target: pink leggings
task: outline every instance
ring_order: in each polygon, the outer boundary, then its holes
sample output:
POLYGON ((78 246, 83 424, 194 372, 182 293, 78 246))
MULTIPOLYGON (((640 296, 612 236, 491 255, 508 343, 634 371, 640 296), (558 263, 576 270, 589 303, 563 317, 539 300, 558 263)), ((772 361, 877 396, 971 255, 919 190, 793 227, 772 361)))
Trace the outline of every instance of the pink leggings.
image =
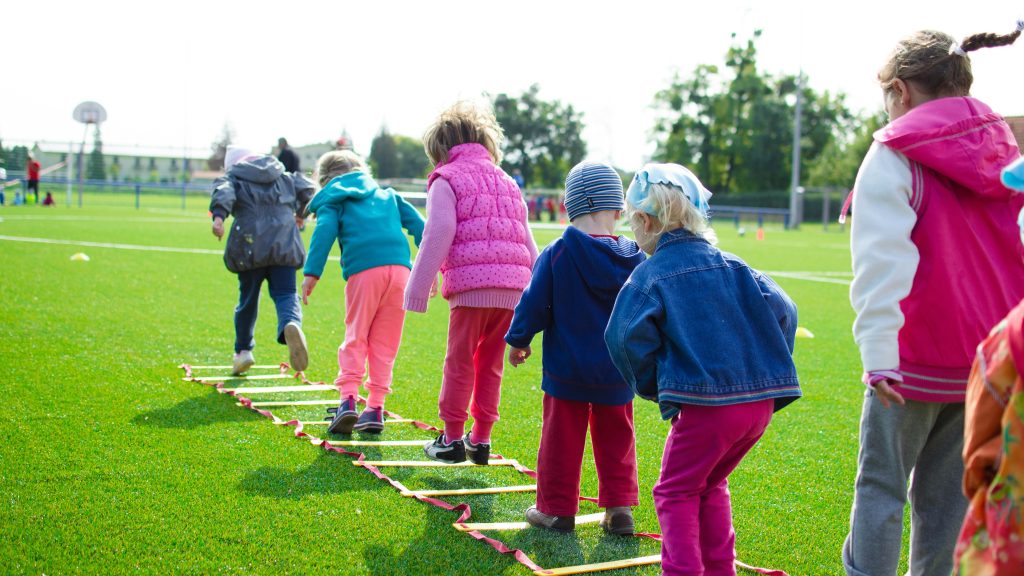
POLYGON ((403 306, 404 291, 410 272, 409 268, 399 265, 391 265, 372 268, 349 277, 345 290, 346 311, 345 316, 345 338, 338 351, 339 373, 335 383, 343 396, 358 396, 360 386, 369 365, 369 377, 366 383, 368 394, 367 405, 374 408, 383 407, 386 395, 390 393, 394 363, 401 340, 405 313, 403 306))
POLYGON ((686 405, 673 424, 665 445, 660 477, 653 491, 655 506, 662 532, 662 568, 665 575, 683 575, 730 576, 735 575, 735 533, 733 529, 727 477, 762 436, 772 417, 774 401, 769 399, 754 402, 722 406, 706 406, 686 405))
POLYGON ((443 377, 439 400, 439 417, 444 422, 445 436, 448 441, 461 440, 469 414, 473 415, 474 421, 471 440, 476 443, 490 441, 490 432, 499 417, 500 389, 504 365, 505 342, 504 336, 510 326, 513 310, 498 308, 476 308, 460 306, 450 310, 447 350, 444 362, 443 377))

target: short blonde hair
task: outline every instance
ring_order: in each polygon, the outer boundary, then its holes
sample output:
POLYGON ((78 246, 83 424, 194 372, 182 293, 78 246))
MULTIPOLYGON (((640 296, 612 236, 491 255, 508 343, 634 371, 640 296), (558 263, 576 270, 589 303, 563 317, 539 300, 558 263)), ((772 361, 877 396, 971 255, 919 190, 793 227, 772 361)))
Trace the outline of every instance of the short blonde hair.
POLYGON ((334 150, 323 154, 318 160, 316 172, 316 179, 321 187, 325 186, 330 180, 338 176, 351 172, 360 171, 368 174, 369 170, 363 158, 351 150, 334 150))
MULTIPOLYGON (((659 236, 665 232, 679 228, 683 228, 692 233, 703 238, 713 245, 717 244, 717 236, 706 219, 692 202, 679 187, 665 183, 652 183, 649 188, 647 203, 653 207, 655 212, 654 216, 661 222, 661 229, 654 233, 659 236)), ((629 218, 636 218, 642 211, 630 203, 628 207, 629 218)))
POLYGON ((465 101, 459 101, 441 113, 432 125, 428 128, 423 137, 424 147, 427 155, 435 166, 446 162, 448 158, 448 151, 455 146, 468 143, 476 143, 485 147, 496 164, 500 164, 502 157, 500 148, 504 141, 504 133, 490 107, 465 101))

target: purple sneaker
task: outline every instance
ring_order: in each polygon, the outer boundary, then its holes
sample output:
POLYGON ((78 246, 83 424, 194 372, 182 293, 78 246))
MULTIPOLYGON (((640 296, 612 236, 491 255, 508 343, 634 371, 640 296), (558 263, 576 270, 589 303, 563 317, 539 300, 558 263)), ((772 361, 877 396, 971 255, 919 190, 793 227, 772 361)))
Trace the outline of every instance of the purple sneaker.
POLYGON ((369 433, 379 434, 383 431, 385 418, 382 407, 372 408, 367 407, 360 415, 354 426, 354 430, 369 433))
POLYGON ((335 434, 351 434, 353 427, 356 423, 358 418, 358 414, 356 410, 356 401, 355 397, 350 396, 343 399, 338 408, 334 409, 335 414, 328 427, 328 432, 335 434))

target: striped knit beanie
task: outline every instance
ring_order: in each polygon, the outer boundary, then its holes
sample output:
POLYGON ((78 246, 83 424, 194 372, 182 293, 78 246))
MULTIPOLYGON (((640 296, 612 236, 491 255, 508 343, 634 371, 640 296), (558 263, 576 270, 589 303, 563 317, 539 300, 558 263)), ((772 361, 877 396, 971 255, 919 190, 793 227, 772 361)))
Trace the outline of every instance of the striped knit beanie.
POLYGON ((584 161, 578 164, 571 169, 566 178, 564 204, 570 221, 582 215, 601 211, 624 210, 623 189, 620 177, 612 167, 602 163, 584 161))

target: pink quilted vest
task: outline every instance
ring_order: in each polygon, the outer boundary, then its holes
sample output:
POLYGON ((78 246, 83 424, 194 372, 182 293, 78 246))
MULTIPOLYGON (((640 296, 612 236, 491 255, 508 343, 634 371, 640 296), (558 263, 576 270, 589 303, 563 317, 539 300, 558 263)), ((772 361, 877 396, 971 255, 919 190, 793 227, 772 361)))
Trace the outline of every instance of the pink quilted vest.
POLYGON ((1001 185, 1000 170, 1021 155, 1006 122, 980 101, 967 97, 939 99, 920 105, 876 133, 874 139, 909 158, 913 179, 912 205, 919 217, 910 237, 919 251, 920 259, 910 294, 899 304, 906 320, 899 334, 900 370, 906 382, 899 389, 907 398, 924 401, 962 402, 976 348, 992 328, 1024 297, 1024 257, 1016 217, 1024 202, 1024 198, 1001 185))
POLYGON ((448 161, 437 166, 429 177, 429 183, 440 177, 448 182, 455 194, 457 226, 452 246, 441 267, 443 295, 446 299, 453 295, 478 289, 507 289, 524 290, 530 281, 532 270, 531 258, 527 247, 526 210, 521 191, 511 177, 495 165, 487 149, 478 143, 458 145, 449 150, 448 161))

